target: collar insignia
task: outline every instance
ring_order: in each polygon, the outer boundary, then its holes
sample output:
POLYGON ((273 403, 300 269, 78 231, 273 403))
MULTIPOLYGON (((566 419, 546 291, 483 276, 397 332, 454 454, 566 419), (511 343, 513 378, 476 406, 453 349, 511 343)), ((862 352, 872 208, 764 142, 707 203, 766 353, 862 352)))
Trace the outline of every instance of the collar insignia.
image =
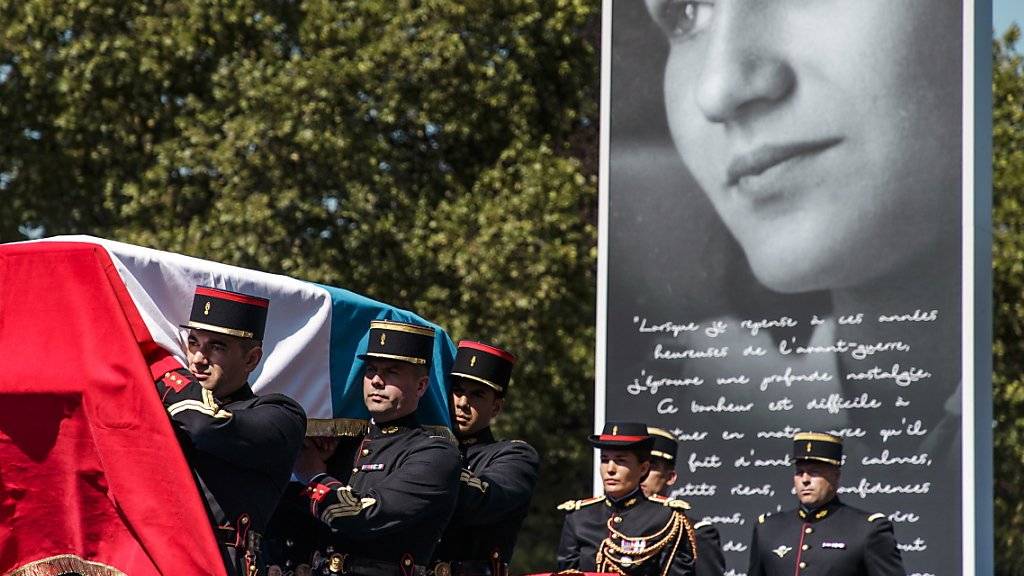
POLYGON ((771 551, 781 558, 782 558, 789 552, 793 549, 792 548, 784 545, 779 545, 781 546, 771 551))
POLYGON ((383 434, 392 434, 398 432, 399 428, 398 426, 388 426, 380 429, 383 434))
POLYGON ((827 508, 823 509, 815 514, 815 519, 821 519, 828 515, 829 511, 827 508))

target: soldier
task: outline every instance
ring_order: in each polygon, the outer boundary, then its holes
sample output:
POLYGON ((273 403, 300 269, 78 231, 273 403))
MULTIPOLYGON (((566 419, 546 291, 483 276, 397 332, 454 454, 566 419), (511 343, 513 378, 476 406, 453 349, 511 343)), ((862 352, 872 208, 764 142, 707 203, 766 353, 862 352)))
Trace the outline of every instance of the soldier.
MULTIPOLYGON (((656 501, 664 501, 668 495, 669 487, 673 485, 678 478, 675 469, 678 444, 676 438, 669 432, 660 428, 648 426, 647 429, 652 438, 651 459, 650 472, 641 485, 645 495, 656 501)), ((693 525, 696 537, 696 553, 695 572, 697 576, 722 576, 725 571, 725 560, 720 541, 720 536, 716 527, 709 520, 703 520, 693 525)))
POLYGON ((605 495, 562 503, 558 508, 567 511, 557 557, 559 570, 575 570, 587 572, 615 572, 628 576, 691 576, 694 572, 694 529, 683 510, 689 506, 680 500, 663 499, 658 501, 647 498, 639 485, 649 471, 652 440, 644 424, 625 422, 608 422, 601 435, 590 436, 591 445, 600 450, 600 469, 605 495))
POLYGON ((502 410, 513 366, 517 359, 505 350, 474 341, 460 341, 451 374, 452 401, 463 463, 456 510, 439 546, 434 570, 435 576, 506 576, 520 526, 526 516, 538 476, 539 456, 530 445, 520 440, 496 441, 490 429, 491 422, 502 410))
POLYGON ((751 545, 749 576, 789 576, 805 574, 829 574, 833 576, 901 576, 905 574, 891 523, 883 513, 872 514, 844 504, 837 495, 842 461, 842 439, 830 434, 803 431, 794 436, 795 471, 793 481, 799 505, 796 509, 773 515, 761 515, 755 525, 751 545))
POLYGON ((460 462, 459 451, 448 437, 433 434, 416 421, 416 409, 429 384, 428 368, 434 346, 434 330, 428 327, 388 321, 373 321, 370 325, 367 353, 358 357, 366 362, 363 383, 364 400, 371 417, 370 428, 354 458, 351 474, 348 478, 337 478, 326 473, 327 453, 311 443, 303 447, 295 467, 295 474, 308 485, 310 513, 332 530, 330 549, 325 550, 314 570, 321 574, 356 574, 364 576, 424 576, 435 547, 454 509, 458 489, 460 462))
POLYGON ((255 573, 260 537, 286 485, 305 432, 305 412, 295 401, 281 394, 255 395, 246 380, 262 359, 262 342, 269 303, 268 299, 202 286, 196 288, 189 321, 182 326, 188 328, 188 370, 181 369, 166 373, 156 384, 208 508, 229 574, 249 575, 255 573))

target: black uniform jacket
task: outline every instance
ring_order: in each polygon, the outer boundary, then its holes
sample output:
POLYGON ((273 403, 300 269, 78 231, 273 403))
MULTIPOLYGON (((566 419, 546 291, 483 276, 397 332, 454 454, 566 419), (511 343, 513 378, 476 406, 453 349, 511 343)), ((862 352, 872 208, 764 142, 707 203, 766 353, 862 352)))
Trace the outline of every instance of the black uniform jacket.
POLYGON ((460 470, 460 452, 449 438, 433 434, 418 424, 414 413, 397 420, 380 424, 372 422, 353 463, 352 472, 347 485, 333 476, 321 473, 310 482, 310 509, 313 515, 333 530, 332 545, 335 551, 373 560, 399 562, 408 554, 417 565, 427 565, 444 528, 451 516, 456 502, 460 470))
POLYGON ((695 566, 696 576, 723 576, 726 570, 724 554, 721 546, 720 535, 716 527, 708 521, 702 521, 693 525, 696 536, 696 542, 697 556, 695 566))
POLYGON ((815 575, 846 576, 863 575, 874 576, 905 575, 904 570, 891 523, 884 514, 872 514, 844 504, 836 497, 818 510, 808 511, 799 509, 760 517, 755 525, 751 545, 749 576, 774 576, 815 575))
POLYGON ((215 400, 185 368, 166 373, 156 384, 187 458, 198 478, 216 526, 234 526, 246 514, 252 530, 261 531, 269 520, 288 481, 305 433, 306 421, 304 410, 292 399, 280 394, 255 395, 247 384, 227 398, 215 400))
POLYGON ((682 510, 687 506, 683 501, 667 499, 649 500, 638 487, 633 493, 617 500, 602 496, 563 503, 558 508, 569 512, 565 519, 557 555, 559 570, 574 569, 586 572, 621 572, 629 576, 691 576, 694 572, 694 561, 692 551, 693 526, 682 510))
POLYGON ((460 445, 464 468, 460 476, 459 493, 456 510, 438 548, 436 558, 446 561, 489 561, 510 562, 519 530, 527 514, 538 476, 539 458, 535 450, 527 443, 520 441, 496 441, 490 429, 486 428, 473 437, 462 439, 460 445))

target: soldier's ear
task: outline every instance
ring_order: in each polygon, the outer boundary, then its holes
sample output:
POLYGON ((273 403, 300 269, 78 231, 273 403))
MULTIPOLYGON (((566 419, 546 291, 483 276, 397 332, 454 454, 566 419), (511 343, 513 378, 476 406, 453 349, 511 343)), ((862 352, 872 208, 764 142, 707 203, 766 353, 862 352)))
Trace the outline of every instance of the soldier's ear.
POLYGON ((503 409, 504 402, 504 398, 499 395, 495 395, 492 407, 492 416, 498 416, 503 409))
POLYGON ((262 348, 259 344, 251 348, 246 352, 244 365, 247 373, 251 373, 259 364, 262 358, 262 348))
POLYGON ((418 398, 423 396, 429 386, 429 374, 420 377, 417 384, 416 394, 418 398))
POLYGON ((676 472, 673 468, 667 476, 666 485, 670 486, 674 485, 678 477, 676 472))

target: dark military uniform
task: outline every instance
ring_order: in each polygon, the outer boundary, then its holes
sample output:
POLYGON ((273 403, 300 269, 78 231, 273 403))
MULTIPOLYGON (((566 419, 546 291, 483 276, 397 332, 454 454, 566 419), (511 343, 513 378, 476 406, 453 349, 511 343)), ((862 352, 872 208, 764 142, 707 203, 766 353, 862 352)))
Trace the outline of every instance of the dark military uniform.
POLYGON ((340 573, 361 574, 367 576, 390 576, 422 574, 454 509, 460 472, 460 454, 449 437, 435 435, 418 424, 414 413, 394 421, 371 425, 356 456, 348 483, 328 474, 319 474, 309 484, 310 512, 333 530, 331 549, 321 551, 325 564, 314 569, 330 570, 332 558, 340 573))
POLYGON ((488 427, 472 437, 462 439, 460 445, 465 468, 461 475, 456 511, 443 537, 435 557, 448 564, 435 568, 436 576, 446 576, 446 571, 455 576, 466 576, 472 574, 488 574, 499 575, 507 572, 507 564, 512 556, 519 529, 528 512, 530 502, 538 476, 539 458, 535 450, 527 443, 520 441, 496 441, 488 427))
POLYGON ((694 524, 694 528, 696 539, 696 555, 695 572, 696 576, 723 576, 726 570, 724 554, 721 547, 720 535, 716 527, 710 522, 705 520, 694 524))
MULTIPOLYGON (((694 528, 696 536, 696 556, 695 571, 697 576, 723 576, 725 572, 725 560, 721 545, 719 532, 711 522, 705 520, 694 524, 694 528)), ((647 429, 652 439, 651 455, 652 461, 660 460, 670 468, 674 468, 678 451, 678 442, 674 435, 666 430, 648 425, 647 429)), ((651 497, 656 500, 664 500, 663 495, 651 497)))
POLYGON ((633 493, 618 500, 603 496, 563 503, 559 508, 568 512, 564 523, 557 556, 559 570, 573 569, 585 572, 617 572, 631 576, 688 576, 694 574, 693 543, 695 537, 693 527, 683 511, 685 505, 682 501, 666 499, 659 501, 648 499, 638 487, 633 493))
POLYGON ((246 552, 257 553, 259 538, 285 488, 305 432, 305 413, 293 399, 279 394, 256 396, 248 385, 224 399, 215 399, 210 391, 204 389, 186 369, 179 369, 168 373, 156 383, 186 457, 194 472, 212 518, 215 532, 229 567, 229 574, 242 573, 246 552))
MULTIPOLYGON (((519 530, 527 514, 538 476, 539 458, 533 447, 522 441, 496 441, 486 421, 480 423, 485 428, 467 437, 459 437, 464 468, 460 477, 459 497, 455 513, 439 545, 434 568, 435 576, 502 576, 507 574, 519 530)), ((463 340, 458 343, 458 349, 450 374, 453 380, 452 393, 456 412, 473 389, 492 389, 495 398, 503 398, 508 388, 516 357, 507 351, 481 342, 463 340)))
POLYGON ((812 576, 816 575, 843 576, 901 576, 905 574, 891 522, 881 513, 872 514, 844 504, 836 496, 832 501, 819 509, 813 511, 800 509, 760 517, 754 529, 751 545, 749 576, 812 576))
MULTIPOLYGON (((749 576, 810 576, 819 575, 840 576, 892 576, 905 574, 891 523, 884 514, 866 512, 843 504, 836 494, 826 503, 811 510, 803 503, 798 509, 776 515, 762 515, 755 526, 750 548, 749 576)), ((818 462, 817 466, 836 470, 836 479, 843 460, 842 438, 827 433, 801 432, 794 435, 793 457, 797 464, 797 476, 809 474, 799 468, 807 462, 818 462)))

